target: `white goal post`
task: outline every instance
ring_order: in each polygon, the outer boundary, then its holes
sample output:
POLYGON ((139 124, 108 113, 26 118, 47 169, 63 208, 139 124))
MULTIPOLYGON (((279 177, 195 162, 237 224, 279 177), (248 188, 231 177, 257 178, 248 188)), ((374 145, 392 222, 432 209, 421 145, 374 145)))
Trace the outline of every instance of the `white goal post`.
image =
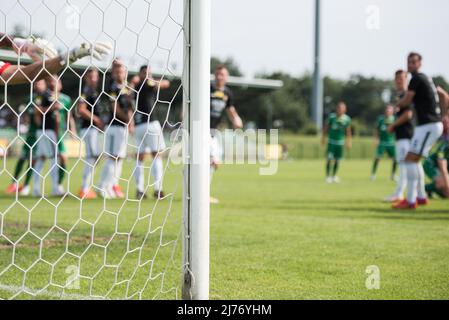
POLYGON ((185 269, 184 274, 183 299, 205 300, 209 298, 209 232, 210 156, 209 144, 210 134, 209 130, 210 116, 210 0, 185 0, 186 15, 184 21, 184 28, 186 45, 184 69, 184 104, 186 117, 185 122, 189 135, 184 144, 186 158, 184 204, 184 237, 183 252, 185 269))

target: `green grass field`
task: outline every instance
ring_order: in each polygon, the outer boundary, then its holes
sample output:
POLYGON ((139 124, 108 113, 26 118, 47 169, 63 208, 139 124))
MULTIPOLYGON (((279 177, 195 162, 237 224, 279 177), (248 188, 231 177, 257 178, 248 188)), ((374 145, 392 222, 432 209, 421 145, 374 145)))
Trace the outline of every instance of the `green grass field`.
MULTIPOLYGON (((278 175, 260 177, 257 166, 223 166, 214 177, 212 192, 221 202, 211 208, 211 299, 449 299, 449 202, 434 199, 429 206, 413 212, 395 212, 379 200, 393 190, 395 184, 388 180, 389 162, 381 163, 378 182, 369 182, 370 161, 348 160, 342 164, 340 175, 343 183, 330 185, 324 184, 323 161, 280 162, 278 175), (368 275, 365 271, 370 264, 380 268, 380 290, 369 290, 364 286, 368 275)), ((16 251, 4 236, 0 237, 0 298, 33 298, 30 294, 16 292, 23 285, 34 294, 41 293, 40 298, 56 298, 67 281, 67 266, 80 266, 80 289, 65 290, 65 298, 81 298, 91 295, 96 296, 141 298, 173 298, 180 279, 180 239, 176 242, 181 226, 181 185, 175 183, 180 173, 176 166, 167 174, 166 187, 175 191, 173 196, 161 201, 148 200, 140 205, 135 201, 109 201, 95 200, 80 202, 73 197, 61 200, 49 197, 49 202, 37 202, 33 199, 20 199, 20 204, 2 194, 0 204, 2 234, 16 242, 16 251)), ((76 193, 79 183, 81 166, 76 166, 71 177, 71 190, 76 193)), ((0 177, 5 188, 9 179, 4 170, 0 177)), ((124 175, 130 177, 130 164, 124 175)), ((130 194, 134 194, 132 182, 130 194)), ((7 163, 9 169, 14 163, 7 163)))

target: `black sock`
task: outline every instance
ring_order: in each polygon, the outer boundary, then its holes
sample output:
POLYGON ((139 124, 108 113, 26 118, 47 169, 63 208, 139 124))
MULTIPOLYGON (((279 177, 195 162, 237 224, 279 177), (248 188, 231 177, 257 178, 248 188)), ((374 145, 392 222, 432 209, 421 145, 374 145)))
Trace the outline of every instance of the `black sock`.
POLYGON ((59 184, 62 184, 63 180, 64 180, 65 174, 66 165, 64 161, 61 161, 59 165, 60 167, 58 173, 59 176, 58 181, 59 184))
POLYGON ((380 159, 376 158, 373 163, 372 171, 372 175, 375 175, 376 174, 379 162, 379 160, 380 159))
POLYGON ((23 158, 19 158, 16 165, 14 173, 14 178, 13 182, 16 182, 17 178, 18 180, 19 174, 20 174, 27 159, 23 158))
POLYGON ((393 160, 392 171, 392 177, 393 179, 395 175, 397 170, 397 161, 395 160, 393 160))
POLYGON ((339 162, 337 159, 334 163, 333 170, 333 176, 335 177, 337 174, 339 166, 339 162))
POLYGON ((332 161, 328 160, 326 166, 326 176, 328 177, 330 176, 331 166, 331 162, 332 161))

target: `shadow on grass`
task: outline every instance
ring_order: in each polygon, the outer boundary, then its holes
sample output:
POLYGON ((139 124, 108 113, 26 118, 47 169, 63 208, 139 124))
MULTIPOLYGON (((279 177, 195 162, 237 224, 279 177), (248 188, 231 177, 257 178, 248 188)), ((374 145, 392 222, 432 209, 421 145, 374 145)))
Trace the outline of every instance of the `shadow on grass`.
POLYGON ((440 208, 432 209, 428 207, 425 208, 421 207, 413 211, 399 210, 392 209, 388 203, 380 204, 376 201, 363 201, 359 200, 351 201, 354 206, 339 206, 338 203, 347 204, 347 201, 333 202, 334 205, 331 206, 324 204, 321 208, 316 201, 310 201, 293 200, 283 202, 288 204, 275 206, 273 209, 290 211, 294 211, 301 215, 305 215, 319 217, 352 219, 380 219, 403 220, 426 220, 430 221, 434 220, 449 221, 449 210, 445 210, 440 208))

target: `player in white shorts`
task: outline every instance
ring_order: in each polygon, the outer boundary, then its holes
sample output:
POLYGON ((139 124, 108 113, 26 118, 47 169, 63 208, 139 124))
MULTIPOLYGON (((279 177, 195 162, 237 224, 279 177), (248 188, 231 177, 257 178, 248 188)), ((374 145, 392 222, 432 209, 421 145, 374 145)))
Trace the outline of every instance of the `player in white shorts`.
MULTIPOLYGON (((220 144, 217 135, 215 134, 219 124, 220 124, 224 110, 232 124, 234 129, 238 129, 243 128, 243 123, 236 110, 234 103, 232 91, 226 86, 229 77, 229 73, 225 66, 219 65, 215 70, 215 81, 211 86, 210 127, 211 131, 210 150, 210 166, 211 170, 210 175, 212 181, 213 173, 217 169, 220 162, 220 144)), ((213 203, 218 203, 218 199, 211 197, 210 202, 213 203)))
POLYGON ((115 63, 112 72, 112 76, 113 80, 109 88, 110 104, 112 118, 105 130, 104 149, 104 153, 106 157, 99 184, 100 194, 106 198, 124 198, 124 194, 121 189, 119 183, 122 173, 123 161, 127 153, 128 129, 133 126, 133 108, 132 99, 129 88, 126 85, 126 67, 121 63, 115 63))
POLYGON ((163 172, 163 164, 161 154, 166 147, 160 122, 154 118, 154 111, 157 104, 160 89, 168 89, 171 83, 167 80, 153 80, 151 70, 148 66, 141 66, 139 74, 139 81, 135 84, 136 96, 136 111, 134 117, 136 146, 138 150, 136 165, 134 172, 136 183, 136 199, 146 199, 146 190, 149 185, 145 183, 144 174, 144 168, 145 155, 152 153, 153 159, 150 169, 150 173, 154 180, 154 197, 163 199, 164 195, 162 186, 163 172))
POLYGON ((410 148, 405 160, 407 173, 407 199, 394 204, 392 208, 399 209, 415 209, 418 205, 428 205, 428 198, 425 191, 425 177, 423 168, 421 162, 422 158, 427 157, 434 144, 441 136, 443 132, 443 127, 438 94, 437 90, 431 78, 420 72, 422 64, 422 58, 420 54, 416 53, 410 53, 408 57, 408 71, 412 74, 412 78, 409 84, 407 94, 396 104, 400 108, 404 108, 413 104, 417 120, 417 125, 415 128, 410 148))
POLYGON ((61 196, 58 189, 59 170, 57 166, 57 135, 60 123, 60 117, 59 110, 60 106, 55 97, 48 88, 42 95, 36 97, 34 101, 37 109, 34 113, 34 120, 37 128, 36 135, 37 141, 33 150, 33 158, 35 158, 33 177, 33 188, 32 195, 35 197, 42 197, 44 194, 44 188, 42 178, 46 175, 41 173, 46 160, 50 160, 50 165, 49 170, 52 183, 52 196, 61 196))
MULTIPOLYGON (((396 158, 399 168, 399 176, 396 189, 393 195, 385 198, 386 202, 396 203, 402 201, 404 198, 404 194, 407 184, 407 171, 405 161, 407 155, 410 149, 411 140, 413 136, 414 125, 413 124, 413 112, 411 106, 397 109, 395 122, 388 128, 388 132, 394 132, 396 141, 395 145, 396 151, 396 158)), ((397 94, 395 100, 397 102, 405 96, 407 89, 407 73, 403 70, 398 70, 395 74, 395 85, 397 94)))
POLYGON ((99 75, 97 69, 92 68, 88 70, 84 77, 85 85, 82 91, 81 99, 79 100, 77 112, 80 118, 80 136, 84 143, 85 147, 85 163, 81 189, 78 196, 82 199, 92 199, 97 197, 96 193, 92 190, 93 180, 93 173, 98 159, 101 154, 100 148, 99 137, 100 130, 104 130, 104 123, 100 116, 100 110, 98 100, 99 95, 98 90, 99 75))

